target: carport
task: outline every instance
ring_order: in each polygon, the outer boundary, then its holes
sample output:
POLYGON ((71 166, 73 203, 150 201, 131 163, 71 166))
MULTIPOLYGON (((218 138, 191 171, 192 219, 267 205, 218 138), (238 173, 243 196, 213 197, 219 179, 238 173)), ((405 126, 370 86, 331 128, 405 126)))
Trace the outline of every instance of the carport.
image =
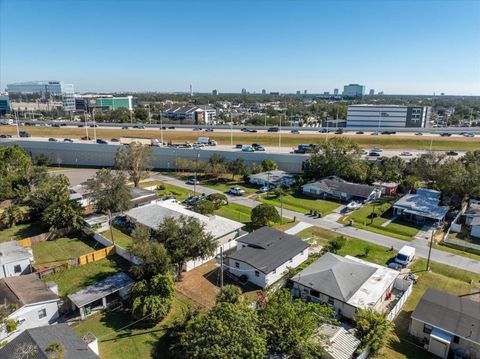
POLYGON ((127 274, 120 272, 104 279, 91 286, 86 287, 75 293, 67 295, 72 305, 72 310, 78 309, 82 320, 90 313, 92 309, 107 309, 108 299, 118 295, 122 300, 127 297, 134 282, 127 274))

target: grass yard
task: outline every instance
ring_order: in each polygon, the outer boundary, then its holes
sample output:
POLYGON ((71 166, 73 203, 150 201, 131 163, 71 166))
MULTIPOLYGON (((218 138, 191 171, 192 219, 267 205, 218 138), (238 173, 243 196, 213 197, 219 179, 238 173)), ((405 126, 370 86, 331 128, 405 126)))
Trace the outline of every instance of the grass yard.
POLYGON ((412 240, 421 228, 422 227, 411 223, 402 222, 398 219, 385 226, 381 226, 390 219, 393 215, 391 210, 393 199, 384 198, 375 203, 369 203, 343 217, 341 221, 345 223, 352 219, 354 227, 397 238, 409 241, 412 240), (377 216, 372 219, 372 214, 374 210, 377 216))
POLYGON ((19 224, 10 228, 5 228, 7 229, 0 230, 0 243, 12 240, 18 240, 30 237, 46 232, 46 231, 40 224, 35 222, 33 223, 30 222, 28 223, 19 224))
POLYGON ((76 235, 72 235, 68 237, 63 237, 52 240, 37 243, 32 245, 32 248, 35 261, 35 267, 44 266, 54 266, 65 262, 71 259, 79 257, 79 256, 105 247, 92 238, 78 234, 76 235))
POLYGON ((244 190, 246 196, 252 195, 258 191, 259 187, 245 182, 241 181, 222 179, 209 179, 205 180, 200 180, 200 185, 213 189, 224 192, 228 192, 231 187, 238 187, 244 190))
POLYGON ((163 182, 159 181, 149 181, 140 183, 140 187, 144 188, 152 186, 163 186, 164 189, 161 190, 157 189, 155 190, 158 195, 162 197, 165 196, 171 196, 171 195, 175 196, 176 200, 180 202, 184 200, 193 194, 193 192, 187 189, 183 188, 163 182))
MULTIPOLYGON (((319 211, 324 215, 329 213, 340 206, 340 204, 332 201, 325 200, 319 199, 315 199, 304 195, 300 192, 289 191, 283 198, 283 207, 286 209, 298 212, 305 214, 310 212, 310 210, 314 210, 319 211)), ((273 193, 268 193, 261 196, 257 199, 264 203, 272 204, 273 205, 279 207, 281 206, 281 202, 280 197, 276 197, 273 193)))
POLYGON ((441 244, 435 244, 434 243, 433 248, 455 254, 470 258, 476 260, 480 260, 480 254, 472 253, 473 252, 468 252, 464 250, 452 247, 450 245, 446 245, 439 243, 441 244))
MULTIPOLYGON (((133 238, 127 234, 120 230, 115 227, 112 227, 113 235, 115 244, 125 249, 133 242, 133 238)), ((106 238, 112 241, 111 234, 111 232, 112 231, 108 230, 101 233, 100 234, 106 238)))
POLYGON ((147 327, 141 322, 125 328, 128 325, 136 321, 128 311, 103 312, 96 314, 73 326, 73 330, 79 335, 83 335, 89 332, 93 334, 98 338, 100 357, 103 359, 114 359, 121 358, 125 359, 148 358, 168 358, 168 342, 164 335, 166 331, 175 320, 183 315, 194 305, 189 299, 178 293, 176 293, 169 313, 163 321, 155 326, 151 327, 147 327))
POLYGON ((127 265, 123 259, 115 255, 112 255, 104 259, 84 265, 71 267, 66 270, 43 278, 44 282, 53 281, 58 284, 60 297, 64 297, 69 294, 73 293, 86 286, 94 284, 103 279, 123 269, 127 268, 127 265))

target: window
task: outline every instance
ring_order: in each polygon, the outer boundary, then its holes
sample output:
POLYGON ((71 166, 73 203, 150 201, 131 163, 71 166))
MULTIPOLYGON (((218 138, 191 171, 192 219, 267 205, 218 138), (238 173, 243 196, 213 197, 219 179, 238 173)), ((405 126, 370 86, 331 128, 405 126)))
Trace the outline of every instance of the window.
POLYGON ((431 333, 433 329, 434 328, 430 325, 426 324, 424 324, 423 332, 427 334, 431 334, 431 333))
POLYGON ((46 309, 45 308, 38 311, 38 318, 41 319, 46 317, 47 315, 46 309))
POLYGON ((259 271, 255 271, 255 276, 258 277, 259 277, 259 271))
POLYGON ((310 294, 311 296, 319 298, 320 293, 316 290, 312 290, 314 289, 310 290, 310 294))
POLYGON ((458 336, 454 336, 453 338, 453 342, 456 344, 459 344, 459 337, 458 336))
POLYGON ((21 265, 15 265, 14 268, 14 273, 21 273, 21 265))
POLYGON ((328 302, 328 304, 333 306, 334 304, 334 298, 329 296, 328 299, 327 304, 328 302))
POLYGON ((240 267, 238 262, 235 262, 235 267, 238 268, 240 267))

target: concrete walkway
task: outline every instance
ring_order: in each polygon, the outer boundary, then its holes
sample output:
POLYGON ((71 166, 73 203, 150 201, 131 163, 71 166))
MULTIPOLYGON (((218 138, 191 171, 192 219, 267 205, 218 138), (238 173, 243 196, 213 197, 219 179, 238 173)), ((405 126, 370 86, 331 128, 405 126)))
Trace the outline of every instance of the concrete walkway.
MULTIPOLYGON (((372 243, 387 247, 392 247, 396 250, 400 249, 405 245, 413 246, 416 250, 416 257, 428 258, 428 246, 429 242, 424 240, 414 240, 410 242, 345 225, 323 218, 314 218, 301 213, 283 209, 283 217, 284 217, 307 223, 317 227, 330 230, 337 233, 356 238, 372 243)), ((480 274, 480 261, 472 259, 440 250, 432 249, 430 260, 480 274)), ((193 191, 193 186, 175 178, 158 174, 154 174, 151 178, 189 189, 193 191)), ((245 197, 239 197, 226 194, 230 201, 236 203, 252 208, 261 203, 245 197)), ((212 193, 223 193, 220 191, 201 186, 197 186, 197 192, 209 194, 212 193)))
POLYGON ((285 233, 289 234, 294 235, 308 228, 312 227, 312 224, 304 222, 299 222, 293 227, 285 231, 285 233))

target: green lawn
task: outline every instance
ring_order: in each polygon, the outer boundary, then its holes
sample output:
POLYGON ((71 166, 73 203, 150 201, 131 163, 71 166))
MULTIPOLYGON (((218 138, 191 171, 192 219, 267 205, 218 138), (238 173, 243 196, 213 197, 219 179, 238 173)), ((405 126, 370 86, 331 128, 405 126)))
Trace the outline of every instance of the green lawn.
POLYGON ((163 182, 159 181, 149 181, 140 183, 140 187, 144 188, 152 186, 164 186, 164 190, 155 190, 159 196, 168 196, 173 195, 180 202, 184 200, 193 194, 191 190, 180 187, 163 182))
POLYGON ((256 193, 260 187, 242 181, 230 180, 219 178, 221 179, 213 179, 201 180, 200 183, 203 186, 217 190, 223 192, 228 192, 231 187, 238 187, 244 190, 246 196, 256 193))
POLYGON ((155 326, 151 327, 146 326, 141 323, 135 324, 124 329, 123 328, 135 321, 127 311, 104 312, 96 314, 73 326, 74 331, 79 335, 83 335, 89 332, 93 334, 98 338, 100 357, 103 359, 114 359, 121 358, 126 359, 149 358, 169 358, 168 351, 168 342, 164 335, 166 331, 175 320, 185 314, 193 304, 188 298, 176 293, 170 312, 163 321, 155 326))
POLYGON ((32 245, 32 248, 35 261, 35 267, 44 266, 54 266, 65 262, 70 259, 76 258, 84 254, 103 248, 104 246, 99 243, 92 238, 84 236, 80 235, 72 235, 68 237, 63 237, 52 240, 37 243, 32 245))
POLYGON ((342 223, 346 223, 351 219, 353 220, 353 224, 356 228, 363 229, 377 233, 405 240, 413 240, 414 236, 417 234, 421 227, 412 223, 408 223, 396 220, 386 226, 381 226, 393 216, 391 209, 394 200, 386 197, 377 202, 370 203, 363 206, 359 209, 350 213, 342 219, 342 223), (372 214, 375 210, 376 215, 372 219, 372 214))
POLYGON ((0 243, 12 240, 17 240, 26 238, 30 237, 46 232, 46 231, 40 224, 36 223, 29 223, 19 224, 13 227, 1 230, 0 231, 0 243))
MULTIPOLYGON (((114 227, 112 227, 115 244, 125 249, 127 249, 130 244, 131 244, 133 240, 132 237, 118 229, 114 227)), ((111 232, 112 231, 108 230, 101 233, 100 234, 107 238, 107 239, 112 240, 111 236, 111 232)))
MULTIPOLYGON (((286 195, 283 196, 283 207, 287 209, 305 214, 310 212, 310 210, 314 210, 319 211, 324 215, 329 213, 340 206, 340 204, 332 201, 324 200, 320 199, 316 199, 304 195, 300 192, 289 191, 286 195)), ((280 197, 276 197, 273 193, 269 193, 259 197, 258 200, 262 202, 274 205, 280 208, 281 204, 280 197)))
POLYGON ((473 253, 460 249, 451 247, 450 245, 439 244, 435 244, 434 243, 433 248, 451 253, 467 257, 476 260, 480 260, 480 254, 473 253))
POLYGON ((123 259, 115 255, 112 255, 107 258, 87 264, 79 266, 71 267, 65 271, 48 276, 43 278, 44 282, 53 281, 58 284, 60 297, 64 297, 69 294, 73 293, 86 286, 94 284, 103 279, 127 267, 127 265, 123 259))

